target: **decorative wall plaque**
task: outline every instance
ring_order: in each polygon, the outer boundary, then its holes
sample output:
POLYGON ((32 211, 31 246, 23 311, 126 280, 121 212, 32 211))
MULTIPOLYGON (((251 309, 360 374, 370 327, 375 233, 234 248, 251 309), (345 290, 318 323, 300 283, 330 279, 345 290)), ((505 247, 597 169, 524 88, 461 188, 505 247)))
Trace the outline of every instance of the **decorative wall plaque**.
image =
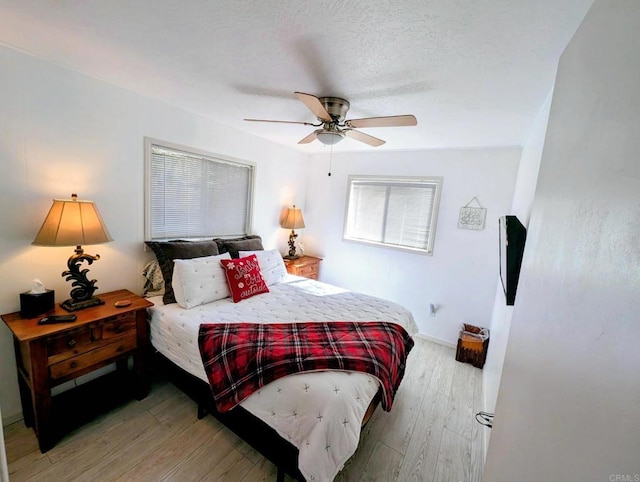
POLYGON ((461 208, 459 218, 458 225, 458 229, 482 230, 484 229, 486 213, 486 209, 482 207, 475 196, 471 201, 461 208), (477 207, 470 206, 474 201, 477 205, 477 207))

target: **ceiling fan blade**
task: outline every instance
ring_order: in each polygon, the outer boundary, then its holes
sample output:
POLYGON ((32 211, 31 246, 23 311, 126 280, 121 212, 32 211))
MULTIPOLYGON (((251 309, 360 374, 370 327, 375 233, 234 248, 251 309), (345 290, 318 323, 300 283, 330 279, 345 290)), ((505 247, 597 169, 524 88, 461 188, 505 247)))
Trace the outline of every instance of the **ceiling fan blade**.
POLYGON ((310 143, 316 139, 316 133, 315 131, 308 135, 298 142, 298 144, 305 144, 310 143))
POLYGON ((396 116, 389 116, 365 118, 348 120, 344 123, 350 127, 358 128, 381 127, 412 126, 417 125, 417 120, 415 116, 411 115, 398 115, 396 116))
POLYGON ((316 117, 324 121, 329 122, 333 121, 332 117, 331 117, 317 97, 313 95, 299 92, 295 92, 295 94, 298 98, 301 101, 307 106, 316 117))
POLYGON ((312 126, 316 126, 318 125, 307 122, 288 121, 276 120, 254 119, 249 119, 245 118, 244 121, 255 122, 263 122, 276 123, 295 124, 308 125, 312 126))
POLYGON ((346 136, 358 141, 365 143, 371 146, 376 147, 383 145, 385 142, 384 140, 377 138, 356 130, 350 129, 343 130, 346 136))

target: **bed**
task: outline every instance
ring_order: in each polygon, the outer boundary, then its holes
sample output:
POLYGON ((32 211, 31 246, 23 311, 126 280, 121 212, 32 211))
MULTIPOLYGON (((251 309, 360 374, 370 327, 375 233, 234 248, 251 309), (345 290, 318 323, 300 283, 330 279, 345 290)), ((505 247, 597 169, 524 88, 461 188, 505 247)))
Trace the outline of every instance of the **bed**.
MULTIPOLYGON (((183 253, 172 251, 168 256, 174 263, 171 282, 178 303, 167 302, 166 294, 149 297, 155 305, 148 309, 151 341, 154 348, 181 377, 182 383, 198 400, 200 416, 206 411, 215 415, 277 465, 280 479, 285 471, 298 480, 331 481, 355 451, 358 445, 362 423, 380 397, 380 382, 373 376, 363 372, 333 371, 304 372, 286 376, 264 386, 242 401, 239 406, 224 414, 216 412, 198 344, 199 329, 202 324, 248 322, 259 323, 322 322, 331 320, 368 321, 383 321, 400 325, 410 335, 417 333, 417 327, 410 312, 398 304, 315 281, 286 274, 279 252, 259 250, 261 243, 243 243, 233 257, 238 258, 254 255, 259 261, 268 291, 235 302, 225 293, 222 280, 218 279, 215 289, 222 290, 216 297, 227 296, 211 301, 197 293, 185 300, 185 292, 201 290, 203 276, 210 285, 201 291, 211 292, 212 271, 219 277, 217 269, 223 248, 218 247, 216 255, 207 254, 182 260, 183 253), (203 269, 205 259, 212 260, 203 269)), ((154 250, 161 266, 165 254, 156 246, 154 250)))

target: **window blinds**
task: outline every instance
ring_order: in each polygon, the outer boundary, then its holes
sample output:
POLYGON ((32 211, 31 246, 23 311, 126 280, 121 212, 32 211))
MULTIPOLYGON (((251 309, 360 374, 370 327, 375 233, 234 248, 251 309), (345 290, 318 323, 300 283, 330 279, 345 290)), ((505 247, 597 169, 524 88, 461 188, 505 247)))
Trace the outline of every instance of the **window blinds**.
POLYGON ((206 237, 239 236, 247 233, 249 227, 253 170, 253 166, 151 144, 150 149, 150 198, 151 239, 201 238, 206 237))
POLYGON ((438 190, 440 180, 395 180, 391 179, 351 178, 350 183, 347 217, 345 225, 345 239, 414 249, 430 253, 432 249, 436 215, 438 190))

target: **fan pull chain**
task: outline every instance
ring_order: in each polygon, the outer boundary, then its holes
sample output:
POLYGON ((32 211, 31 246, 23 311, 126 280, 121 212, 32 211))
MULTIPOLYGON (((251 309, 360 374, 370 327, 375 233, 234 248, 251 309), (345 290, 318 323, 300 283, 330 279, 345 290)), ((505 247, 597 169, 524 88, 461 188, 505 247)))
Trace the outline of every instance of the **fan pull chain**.
POLYGON ((332 164, 333 146, 332 144, 330 147, 330 155, 329 170, 328 174, 329 178, 331 176, 332 164))

